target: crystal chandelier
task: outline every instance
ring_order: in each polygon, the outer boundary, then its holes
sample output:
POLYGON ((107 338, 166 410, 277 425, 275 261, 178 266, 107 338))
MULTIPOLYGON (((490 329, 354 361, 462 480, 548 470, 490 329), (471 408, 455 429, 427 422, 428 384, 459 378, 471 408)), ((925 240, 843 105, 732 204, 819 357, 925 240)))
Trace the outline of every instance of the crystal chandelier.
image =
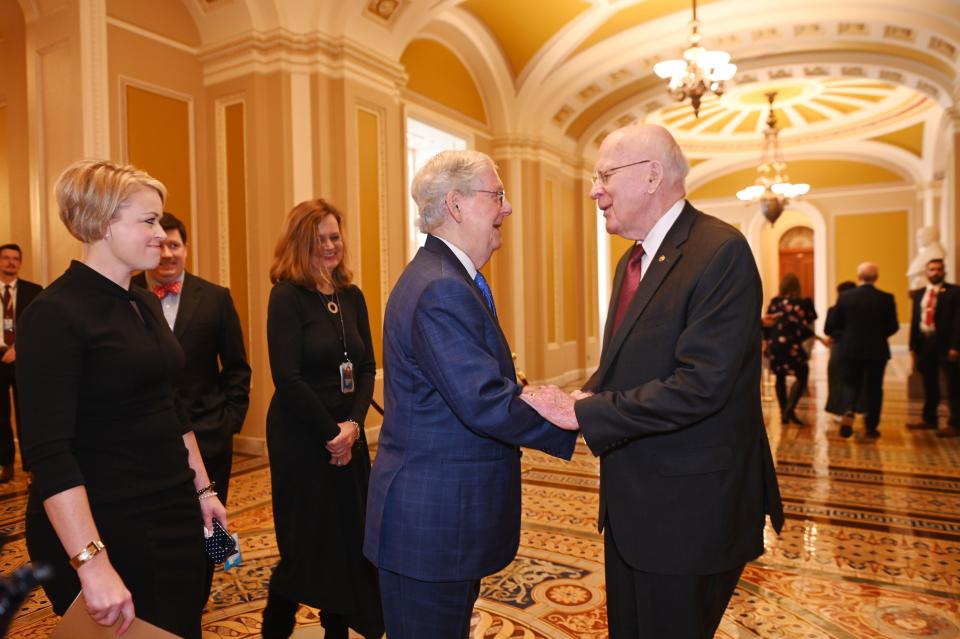
POLYGON ((739 200, 751 202, 759 200, 763 215, 773 224, 780 216, 789 200, 806 194, 811 187, 806 183, 792 184, 786 172, 786 164, 782 158, 778 137, 777 123, 773 105, 777 91, 765 93, 769 104, 769 112, 764 133, 762 160, 757 169, 758 176, 754 185, 744 188, 736 194, 739 200))
POLYGON ((696 0, 693 0, 693 18, 690 23, 691 31, 689 38, 689 46, 683 54, 683 59, 661 61, 654 66, 654 71, 660 78, 669 79, 668 91, 678 101, 682 101, 689 97, 696 117, 698 118, 702 96, 709 90, 718 95, 722 95, 725 81, 730 80, 736 72, 737 66, 729 63, 730 55, 722 51, 709 51, 700 46, 702 36, 699 31, 700 22, 697 18, 696 0))

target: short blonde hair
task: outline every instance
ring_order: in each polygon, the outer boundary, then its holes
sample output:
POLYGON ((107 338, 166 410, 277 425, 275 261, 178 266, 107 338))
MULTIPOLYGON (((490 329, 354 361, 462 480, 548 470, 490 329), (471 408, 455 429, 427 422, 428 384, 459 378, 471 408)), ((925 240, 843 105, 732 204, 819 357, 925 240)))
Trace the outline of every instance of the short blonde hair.
POLYGON ((63 171, 56 183, 55 192, 61 220, 72 235, 84 243, 91 243, 103 238, 111 221, 116 217, 119 210, 133 193, 143 188, 152 188, 158 193, 162 203, 166 196, 166 188, 160 181, 133 166, 116 164, 105 160, 85 160, 73 163, 63 171))
POLYGON ((445 206, 447 193, 454 191, 469 195, 473 192, 473 182, 485 169, 496 171, 497 167, 491 158, 484 153, 473 150, 448 150, 440 153, 432 158, 418 171, 411 184, 411 192, 419 211, 419 227, 421 232, 430 233, 444 222, 447 215, 445 206))

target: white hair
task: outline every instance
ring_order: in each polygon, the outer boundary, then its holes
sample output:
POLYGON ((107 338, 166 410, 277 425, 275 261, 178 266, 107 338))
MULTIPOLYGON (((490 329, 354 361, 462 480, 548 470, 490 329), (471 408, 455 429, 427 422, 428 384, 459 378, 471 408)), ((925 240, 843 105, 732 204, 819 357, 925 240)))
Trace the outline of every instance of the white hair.
POLYGON ((496 170, 496 166, 490 157, 483 153, 473 150, 460 150, 458 151, 443 151, 432 158, 418 171, 411 184, 411 193, 419 211, 419 230, 424 233, 432 232, 446 220, 445 198, 453 190, 467 195, 473 192, 473 180, 485 170, 496 170))

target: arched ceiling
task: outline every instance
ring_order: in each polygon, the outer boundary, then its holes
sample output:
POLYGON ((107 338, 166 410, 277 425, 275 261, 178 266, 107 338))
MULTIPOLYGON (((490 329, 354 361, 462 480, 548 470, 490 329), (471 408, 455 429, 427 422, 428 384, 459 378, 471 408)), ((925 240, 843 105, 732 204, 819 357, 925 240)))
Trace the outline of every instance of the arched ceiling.
MULTIPOLYGON (((700 120, 694 119, 688 105, 675 105, 652 70, 659 60, 680 57, 689 32, 690 0, 322 0, 181 0, 195 19, 205 46, 248 32, 282 31, 353 40, 384 58, 398 62, 411 42, 427 37, 447 46, 479 82, 493 136, 538 138, 579 153, 592 153, 598 140, 615 127, 637 120, 663 123, 703 155, 756 149, 767 111, 763 93, 776 89, 779 122, 785 147, 845 139, 896 141, 900 148, 923 147, 924 125, 960 100, 960 0, 698 0, 704 46, 728 51, 740 69, 723 97, 705 99, 700 120)), ((431 80, 442 86, 446 79, 438 76, 431 80)))

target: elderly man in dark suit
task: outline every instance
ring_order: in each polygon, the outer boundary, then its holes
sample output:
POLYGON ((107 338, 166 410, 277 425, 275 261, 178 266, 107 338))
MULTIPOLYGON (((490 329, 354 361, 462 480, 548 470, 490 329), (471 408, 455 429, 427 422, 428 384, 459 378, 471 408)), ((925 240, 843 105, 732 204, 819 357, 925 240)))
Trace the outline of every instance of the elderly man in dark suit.
MULTIPOLYGON (((163 243, 161 257, 157 268, 134 277, 133 283, 153 291, 160 300, 165 318, 184 350, 185 368, 178 388, 179 396, 190 419, 207 472, 222 502, 227 503, 233 448, 233 435, 241 431, 248 408, 251 371, 247 361, 240 321, 228 289, 186 272, 185 265, 188 248, 186 227, 175 215, 165 211, 160 222, 167 235, 163 243)), ((209 593, 213 572, 212 563, 208 570, 204 602, 209 593)))
POLYGON ((844 414, 841 420, 840 435, 848 439, 853 433, 854 412, 863 393, 866 409, 864 438, 868 440, 879 438, 880 434, 878 429, 883 399, 883 381, 886 364, 891 357, 887 339, 900 329, 894 296, 875 287, 879 274, 877 266, 870 262, 864 262, 857 267, 858 287, 839 296, 836 304, 833 325, 841 335, 839 346, 844 378, 844 414))
POLYGON ((932 259, 926 265, 927 286, 911 291, 911 298, 913 302, 909 344, 915 370, 919 372, 923 381, 925 398, 921 421, 907 424, 909 430, 938 429, 938 410, 941 397, 940 386, 941 370, 947 383, 949 411, 948 426, 937 433, 938 437, 960 437, 960 369, 957 364, 960 359, 960 288, 945 281, 945 264, 943 259, 932 259))
POLYGON ((11 393, 13 397, 13 404, 19 441, 20 420, 15 379, 16 348, 15 343, 17 323, 25 309, 42 290, 41 285, 18 278, 22 262, 22 252, 19 245, 11 243, 0 246, 0 303, 2 303, 2 337, 0 343, 0 467, 0 483, 7 483, 13 479, 15 451, 13 432, 11 425, 11 393))
POLYGON ((674 138, 663 127, 635 125, 614 131, 601 143, 591 194, 603 211, 607 231, 634 241, 617 266, 598 369, 573 399, 555 388, 535 389, 523 395, 551 421, 565 427, 579 427, 589 448, 600 458, 601 474, 599 526, 604 531, 608 619, 611 639, 707 639, 713 637, 746 562, 764 553, 763 533, 768 513, 777 532, 783 525, 783 511, 760 403, 762 290, 758 271, 748 244, 736 229, 695 209, 684 197, 688 164, 674 138))
POLYGON ((466 639, 481 578, 505 567, 515 556, 520 538, 520 446, 532 447, 568 460, 572 455, 576 434, 551 426, 521 400, 510 349, 500 328, 490 287, 480 271, 501 243, 501 225, 512 210, 492 160, 477 151, 446 151, 431 159, 413 180, 412 191, 420 213, 420 229, 430 235, 402 274, 389 297, 384 322, 385 418, 370 479, 364 553, 378 567, 387 633, 390 639, 466 639))

